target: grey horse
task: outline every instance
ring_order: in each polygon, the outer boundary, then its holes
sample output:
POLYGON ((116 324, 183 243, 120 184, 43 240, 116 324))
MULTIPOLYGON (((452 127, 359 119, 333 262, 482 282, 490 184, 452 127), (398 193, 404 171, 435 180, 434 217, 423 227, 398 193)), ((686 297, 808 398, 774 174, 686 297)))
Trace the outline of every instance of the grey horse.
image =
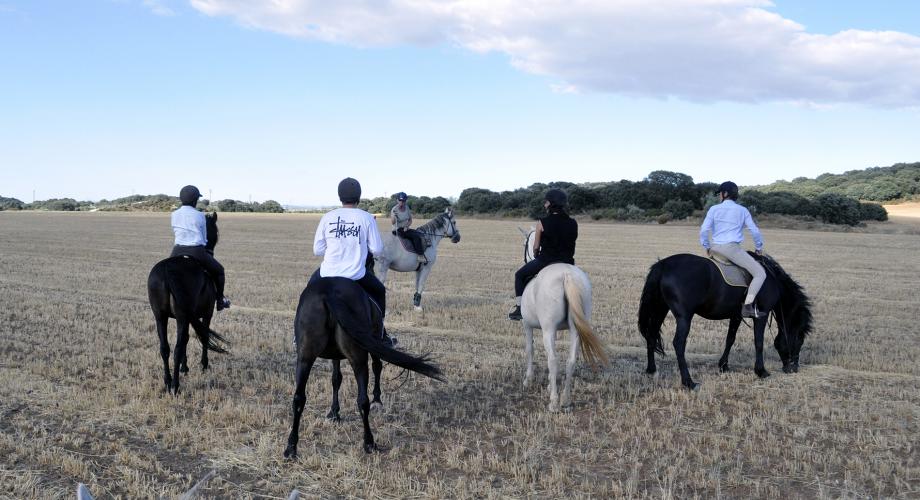
POLYGON ((384 246, 384 251, 375 256, 375 272, 379 280, 385 284, 388 271, 407 272, 416 272, 416 289, 413 299, 413 304, 416 310, 421 311, 421 298, 427 278, 436 261, 438 246, 442 239, 449 237, 452 243, 458 243, 460 239, 460 233, 456 226, 453 210, 449 207, 440 214, 427 223, 415 229, 430 242, 424 253, 425 261, 420 263, 416 254, 405 249, 397 236, 389 232, 382 235, 384 246))

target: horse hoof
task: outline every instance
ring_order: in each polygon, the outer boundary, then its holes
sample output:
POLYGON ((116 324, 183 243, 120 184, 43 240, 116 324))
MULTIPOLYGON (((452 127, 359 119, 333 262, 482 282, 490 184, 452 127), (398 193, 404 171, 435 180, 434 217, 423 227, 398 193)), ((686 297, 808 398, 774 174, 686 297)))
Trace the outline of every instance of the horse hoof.
POLYGON ((721 373, 731 372, 729 371, 731 371, 729 366, 728 363, 723 363, 725 364, 719 364, 719 369, 721 373))
POLYGON ((209 369, 209 365, 206 363, 202 363, 201 365, 202 371, 208 371, 209 369))
POLYGON ((553 403, 551 402, 548 406, 548 411, 552 413, 556 413, 560 411, 560 408, 559 403, 553 403))
POLYGON ((695 392, 699 392, 702 384, 700 383, 691 382, 690 384, 684 384, 684 386, 687 390, 695 392))
POLYGON ((765 369, 756 369, 755 372, 759 378, 764 379, 770 376, 770 373, 765 369))
POLYGON ((799 364, 800 363, 797 362, 793 363, 793 371, 794 373, 798 373, 799 371, 799 364))
POLYGON ((180 372, 183 373, 188 373, 189 371, 189 369, 187 365, 182 365, 180 368, 180 372))
POLYGON ((365 452, 369 454, 379 452, 379 448, 378 447, 375 443, 371 442, 372 443, 365 443, 363 447, 365 452))
POLYGON ((791 364, 785 364, 782 369, 784 373, 789 374, 790 374, 794 373, 794 369, 791 364))
POLYGON ((646 374, 651 376, 656 374, 657 370, 656 368, 647 368, 645 371, 646 374))
POLYGON ((384 409, 384 405, 379 401, 373 401, 370 406, 370 410, 376 412, 382 412, 384 409))
POLYGON ((297 457, 297 447, 293 445, 288 445, 284 452, 284 457, 287 459, 296 459, 297 457))
POLYGON ((414 310, 417 312, 422 312, 423 310, 424 309, 420 306, 414 306, 414 310))
POLYGON ((340 422, 341 420, 339 413, 331 411, 327 414, 326 418, 330 421, 336 423, 340 422))

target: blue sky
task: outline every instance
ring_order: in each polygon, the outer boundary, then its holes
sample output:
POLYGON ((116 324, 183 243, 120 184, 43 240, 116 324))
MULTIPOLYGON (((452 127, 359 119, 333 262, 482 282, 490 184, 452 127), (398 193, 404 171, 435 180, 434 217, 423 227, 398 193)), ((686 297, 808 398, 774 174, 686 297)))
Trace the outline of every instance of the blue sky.
POLYGON ((174 193, 190 182, 217 199, 275 199, 285 204, 324 205, 336 203, 335 186, 344 175, 359 178, 368 198, 402 190, 419 195, 457 196, 464 187, 511 189, 536 182, 638 180, 656 169, 681 171, 700 181, 734 180, 745 185, 920 160, 920 3, 909 1, 835 1, 687 0, 591 2, 574 9, 548 2, 391 2, 377 9, 347 0, 335 3, 283 0, 284 11, 241 0, 88 0, 80 2, 0 1, 0 195, 23 199, 61 197, 98 200, 136 193, 174 193))

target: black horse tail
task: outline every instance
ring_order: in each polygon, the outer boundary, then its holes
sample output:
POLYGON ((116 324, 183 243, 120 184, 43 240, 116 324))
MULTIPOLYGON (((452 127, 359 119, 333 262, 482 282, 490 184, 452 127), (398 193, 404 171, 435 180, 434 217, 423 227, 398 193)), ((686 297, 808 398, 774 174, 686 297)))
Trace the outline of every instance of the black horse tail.
POLYGON ((177 310, 174 314, 188 320, 192 326, 200 342, 204 348, 217 353, 228 353, 229 343, 225 337, 204 325, 194 312, 194 305, 198 298, 189 293, 188 286, 182 286, 181 280, 183 276, 180 270, 170 266, 170 261, 164 261, 163 276, 167 291, 174 299, 177 310), (206 331, 208 333, 207 338, 203 338, 206 331))
POLYGON ((377 357, 384 361, 443 382, 445 380, 439 367, 431 362, 430 355, 416 356, 397 350, 383 342, 373 328, 369 318, 368 309, 371 305, 365 295, 363 302, 352 296, 345 296, 349 290, 343 290, 338 287, 333 287, 330 293, 325 294, 325 303, 346 334, 372 355, 377 357), (351 304, 362 304, 366 305, 359 309, 351 304))
POLYGON ((641 296, 638 314, 638 327, 641 334, 650 345, 654 343, 656 353, 665 354, 661 337, 660 327, 668 308, 662 297, 660 290, 660 282, 662 274, 662 264, 660 260, 651 266, 641 296))

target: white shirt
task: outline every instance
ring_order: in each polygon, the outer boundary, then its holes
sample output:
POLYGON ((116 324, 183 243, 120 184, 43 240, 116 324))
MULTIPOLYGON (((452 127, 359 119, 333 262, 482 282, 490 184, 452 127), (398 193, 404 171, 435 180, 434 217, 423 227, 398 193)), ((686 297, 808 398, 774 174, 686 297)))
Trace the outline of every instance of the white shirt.
POLYGON ((729 198, 717 205, 713 205, 708 211, 700 230, 700 243, 706 249, 710 249, 709 234, 712 233, 712 244, 742 243, 744 238, 742 228, 747 227, 750 232, 755 244, 755 249, 759 250, 763 249, 763 240, 760 232, 753 220, 748 209, 736 203, 729 198))
POLYGON ((171 222, 175 235, 175 244, 185 246, 205 246, 207 242, 206 224, 205 215, 193 207, 184 205, 173 212, 171 216, 171 222))
POLYGON ((355 208, 339 208, 329 212, 322 217, 316 231, 313 250, 315 255, 324 257, 320 270, 320 277, 343 277, 355 280, 363 278, 365 274, 365 262, 369 251, 376 254, 382 251, 383 243, 375 220, 370 214, 363 210, 355 208))

